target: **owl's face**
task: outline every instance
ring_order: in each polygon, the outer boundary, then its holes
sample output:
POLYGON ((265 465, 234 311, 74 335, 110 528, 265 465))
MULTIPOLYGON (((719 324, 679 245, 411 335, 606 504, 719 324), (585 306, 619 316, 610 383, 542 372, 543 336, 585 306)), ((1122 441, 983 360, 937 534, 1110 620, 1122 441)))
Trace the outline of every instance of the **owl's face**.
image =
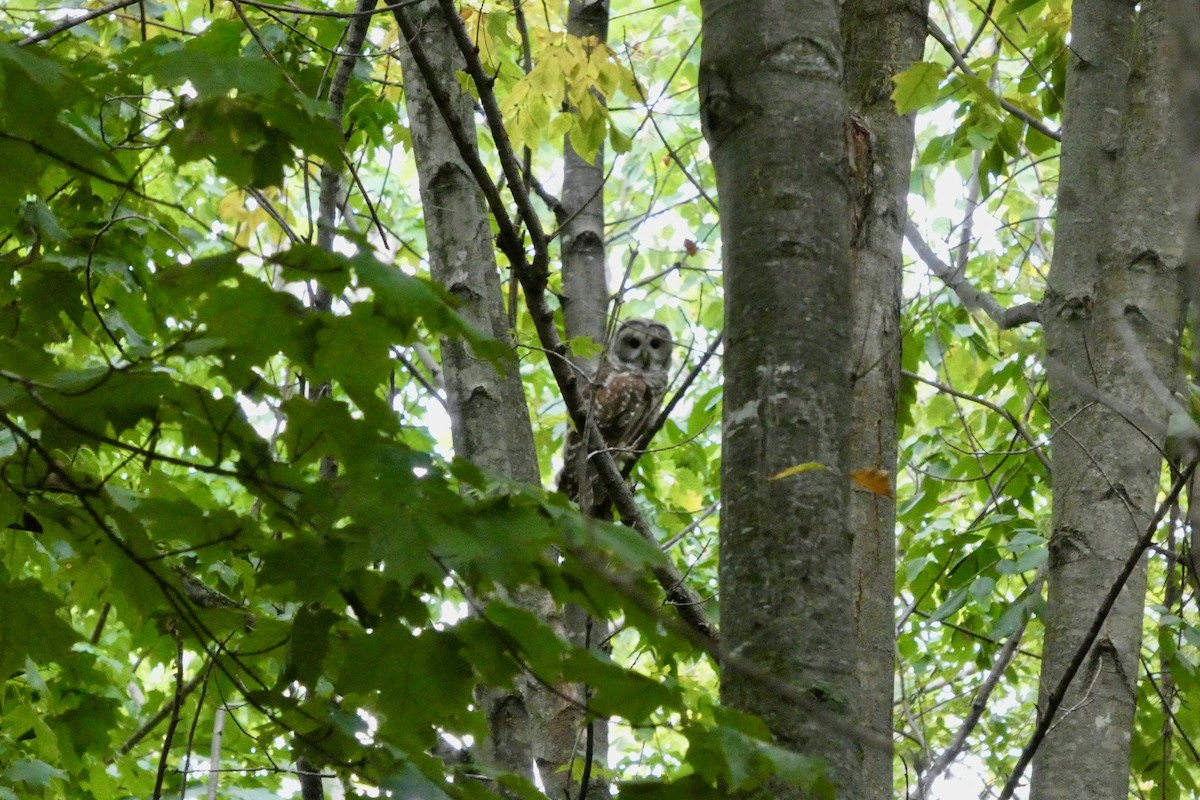
POLYGON ((665 372, 671 364, 673 340, 669 331, 664 325, 653 320, 638 318, 624 321, 619 328, 609 352, 608 360, 611 365, 622 370, 633 370, 653 372, 665 372))

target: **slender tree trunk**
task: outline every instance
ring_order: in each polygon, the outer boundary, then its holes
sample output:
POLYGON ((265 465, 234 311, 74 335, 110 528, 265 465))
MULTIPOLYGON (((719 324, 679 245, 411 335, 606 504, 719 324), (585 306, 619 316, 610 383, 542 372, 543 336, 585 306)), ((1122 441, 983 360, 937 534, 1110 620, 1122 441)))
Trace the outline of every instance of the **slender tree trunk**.
MULTIPOLYGON (((562 245, 564 326, 568 338, 589 337, 600 343, 605 341, 609 295, 606 266, 604 184, 604 150, 602 146, 591 164, 579 156, 566 136, 564 143, 562 202, 567 218, 563 225, 562 245)), ((608 796, 606 781, 597 777, 607 766, 608 744, 608 723, 601 718, 585 722, 583 714, 579 714, 577 727, 589 753, 587 798, 593 800, 608 796)), ((608 40, 609 0, 569 0, 567 27, 568 34, 582 38, 593 37, 602 45, 608 40)), ((568 606, 565 610, 568 631, 576 644, 598 647, 608 640, 608 627, 601 621, 592 619, 577 606, 568 606)), ((575 362, 589 375, 593 375, 598 363, 596 358, 575 358, 575 362)))
MULTIPOLYGON (((851 338, 854 390, 849 463, 856 469, 874 469, 895 475, 897 455, 897 405, 901 360, 900 318, 903 238, 914 137, 914 116, 898 117, 891 99, 893 77, 920 58, 926 34, 926 0, 848 0, 842 11, 846 57, 845 84, 848 101, 861 121, 850 138, 853 211, 852 256, 854 287, 854 329, 851 338)), ((858 720, 881 741, 891 742, 895 645, 894 588, 895 560, 895 498, 856 489, 850 500, 850 529, 854 535, 853 570, 859 654, 858 720)), ((892 753, 888 747, 870 746, 863 751, 863 797, 884 798, 892 794, 892 753)))
MULTIPOLYGON (((609 295, 606 268, 606 251, 604 239, 604 147, 600 148, 594 162, 590 163, 578 156, 567 137, 564 141, 564 176, 561 202, 568 217, 562 231, 563 288, 563 310, 565 329, 569 338, 589 336, 601 343, 604 339, 609 295)), ((594 37, 602 44, 607 40, 609 9, 608 0, 569 0, 567 28, 569 34, 582 38, 594 37)), ((595 369, 593 358, 587 368, 595 369)))
MULTIPOLYGON (((1172 377, 1182 316, 1181 252, 1168 85, 1162 1, 1143 2, 1139 14, 1126 0, 1095 0, 1074 5, 1055 249, 1044 306, 1045 335, 1050 374, 1054 486, 1041 699, 1058 683, 1105 595, 1153 513, 1159 485, 1162 440, 1152 441, 1144 425, 1126 419, 1129 408, 1165 428, 1166 410, 1160 395, 1172 377)), ((1144 564, 1129 580, 1035 756, 1031 798, 1035 800, 1126 800, 1146 585, 1144 564)))
MULTIPOLYGON (((852 394, 850 219, 840 4, 834 0, 704 0, 700 87, 702 123, 711 150, 720 195, 726 310, 720 577, 723 650, 738 656, 723 665, 721 701, 765 718, 783 746, 828 760, 840 800, 860 798, 862 744, 851 732, 858 681, 854 611, 847 460, 852 394), (818 715, 781 700, 774 690, 736 666, 742 658, 808 694, 828 713, 818 715), (773 480, 780 471, 811 461, 826 466, 773 480), (828 716, 851 724, 831 727, 828 716)), ((802 797, 799 789, 778 786, 775 797, 802 797)))
MULTIPOLYGON (((476 326, 503 341, 511 341, 485 203, 480 190, 463 161, 441 115, 405 48, 400 53, 405 76, 405 95, 422 198, 432 276, 460 300, 459 313, 476 326)), ((446 393, 456 454, 485 469, 514 480, 537 484, 540 480, 529 415, 513 350, 502 373, 492 363, 476 357, 461 339, 445 339, 441 344, 446 393)), ((462 60, 435 4, 423 3, 410 12, 421 30, 421 47, 446 77, 444 87, 452 92, 460 120, 474 140, 473 111, 469 96, 461 91, 453 77, 462 60)))
MULTIPOLYGON (((464 163, 441 112, 415 66, 410 48, 401 48, 400 57, 405 76, 406 103, 418 171, 433 276, 461 301, 459 312, 473 324, 505 342, 510 339, 485 203, 479 188, 464 163)), ((461 340, 442 340, 442 363, 456 454, 497 475, 519 482, 540 484, 530 419, 513 351, 503 372, 475 357, 461 340)), ((481 697, 491 724, 491 739, 486 745, 485 760, 494 765, 532 778, 537 738, 555 726, 566 704, 549 690, 530 681, 511 692, 483 691, 481 697)), ((437 4, 431 0, 405 10, 421 34, 417 43, 444 79, 441 89, 453 98, 457 119, 473 142, 475 138, 471 100, 454 78, 463 61, 437 4)), ((559 627, 562 619, 546 593, 530 591, 514 600, 559 627)), ((556 770, 566 762, 560 760, 549 765, 556 770)))
POLYGON ((1190 0, 1173 0, 1171 7, 1172 46, 1173 60, 1171 66, 1173 97, 1176 114, 1176 131, 1179 154, 1182 160, 1181 185, 1181 215, 1186 225, 1186 260, 1190 285, 1189 294, 1195 314, 1200 305, 1200 6, 1190 0))

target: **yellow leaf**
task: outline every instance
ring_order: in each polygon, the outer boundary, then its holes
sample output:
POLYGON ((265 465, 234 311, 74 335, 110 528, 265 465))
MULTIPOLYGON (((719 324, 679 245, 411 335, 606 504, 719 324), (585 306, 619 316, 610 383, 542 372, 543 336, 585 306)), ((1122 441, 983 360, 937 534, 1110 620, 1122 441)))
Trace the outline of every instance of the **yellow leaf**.
POLYGON ((249 215, 249 211, 246 207, 246 196, 241 190, 228 193, 220 202, 218 208, 218 214, 220 219, 228 224, 236 221, 245 219, 249 215))
POLYGON ((806 462, 789 467, 771 476, 768 480, 779 480, 809 471, 818 469, 823 470, 829 467, 819 462, 806 462))
POLYGON ((892 485, 892 477, 889 471, 878 469, 860 469, 851 473, 851 480, 858 486, 877 495, 894 499, 894 489, 892 485))

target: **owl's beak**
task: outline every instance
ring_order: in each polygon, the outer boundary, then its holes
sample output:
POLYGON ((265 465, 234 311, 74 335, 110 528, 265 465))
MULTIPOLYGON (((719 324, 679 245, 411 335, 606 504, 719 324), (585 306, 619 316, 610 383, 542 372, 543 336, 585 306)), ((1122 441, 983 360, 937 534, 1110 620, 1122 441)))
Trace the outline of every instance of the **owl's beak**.
POLYGON ((650 365, 650 358, 651 354, 648 350, 644 350, 641 354, 641 359, 643 368, 648 368, 650 365))

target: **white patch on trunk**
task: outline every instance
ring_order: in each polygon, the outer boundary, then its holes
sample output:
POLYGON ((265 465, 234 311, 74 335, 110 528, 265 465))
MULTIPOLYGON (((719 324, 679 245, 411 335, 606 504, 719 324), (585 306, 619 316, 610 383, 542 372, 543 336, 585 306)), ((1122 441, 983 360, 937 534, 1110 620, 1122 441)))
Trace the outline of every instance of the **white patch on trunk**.
POLYGON ((737 427, 743 423, 756 419, 758 415, 759 401, 750 401, 729 413, 726 423, 732 434, 737 427))

